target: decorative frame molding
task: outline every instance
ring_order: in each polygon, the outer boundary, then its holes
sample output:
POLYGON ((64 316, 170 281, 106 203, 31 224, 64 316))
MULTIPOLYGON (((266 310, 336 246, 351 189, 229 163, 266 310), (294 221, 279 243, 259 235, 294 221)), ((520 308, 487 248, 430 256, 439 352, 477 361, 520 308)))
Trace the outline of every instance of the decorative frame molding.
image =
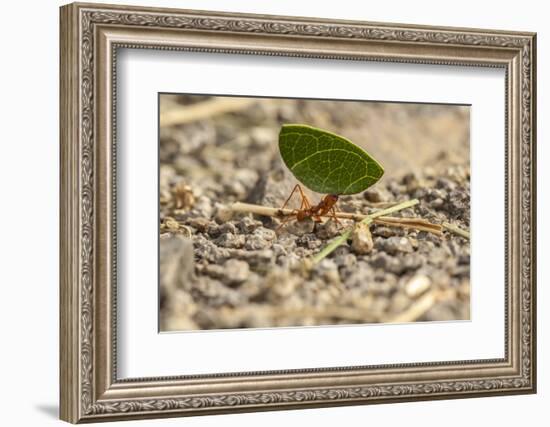
POLYGON ((136 418, 145 418, 319 406, 375 403, 508 394, 533 393, 536 389, 536 293, 535 72, 536 35, 530 33, 447 28, 257 15, 250 15, 76 3, 61 7, 61 30, 60 133, 61 137, 60 346, 61 418, 71 423, 136 418), (181 50, 259 55, 275 55, 338 59, 481 66, 506 68, 506 101, 506 326, 505 359, 263 372, 182 377, 117 380, 116 371, 116 222, 115 151, 116 53, 118 47, 181 50))

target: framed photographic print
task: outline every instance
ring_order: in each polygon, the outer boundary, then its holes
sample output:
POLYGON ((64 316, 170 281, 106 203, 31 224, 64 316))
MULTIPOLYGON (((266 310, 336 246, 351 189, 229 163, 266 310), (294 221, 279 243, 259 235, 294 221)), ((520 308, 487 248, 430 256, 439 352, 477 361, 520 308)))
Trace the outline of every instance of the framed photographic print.
POLYGON ((72 423, 85 422, 528 393, 536 391, 536 241, 535 125, 536 39, 533 33, 421 26, 72 3, 61 8, 61 346, 60 350, 61 418, 72 423))

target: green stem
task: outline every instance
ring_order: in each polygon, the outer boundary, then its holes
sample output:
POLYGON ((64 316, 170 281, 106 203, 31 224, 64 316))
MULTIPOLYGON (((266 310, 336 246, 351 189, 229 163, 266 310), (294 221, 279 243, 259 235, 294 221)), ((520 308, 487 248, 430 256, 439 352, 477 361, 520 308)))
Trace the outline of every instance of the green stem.
MULTIPOLYGON (((338 247, 347 241, 355 227, 351 227, 342 234, 327 245, 317 254, 312 259, 313 264, 318 263, 332 252, 338 247)), ((399 211, 413 206, 419 203, 418 199, 413 199, 398 204, 371 214, 365 218, 359 223, 370 224, 375 218, 399 211)))
POLYGON ((454 225, 447 222, 443 222, 442 225, 444 228, 464 238, 469 239, 470 239, 470 235, 469 231, 462 229, 457 226, 454 225))

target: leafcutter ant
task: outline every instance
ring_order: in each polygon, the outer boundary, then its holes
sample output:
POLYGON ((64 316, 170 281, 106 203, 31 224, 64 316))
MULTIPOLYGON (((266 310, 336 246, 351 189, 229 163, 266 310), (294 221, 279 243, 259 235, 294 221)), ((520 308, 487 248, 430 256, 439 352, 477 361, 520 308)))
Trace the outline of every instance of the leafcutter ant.
POLYGON ((312 205, 300 185, 296 184, 291 193, 281 208, 281 212, 286 207, 294 194, 298 191, 301 198, 301 204, 299 209, 295 209, 292 214, 285 216, 283 222, 279 225, 278 230, 282 227, 289 221, 294 218, 298 221, 302 221, 309 218, 318 223, 322 222, 321 216, 328 216, 334 220, 337 224, 341 224, 336 216, 336 211, 335 206, 339 198, 338 194, 328 194, 322 198, 320 202, 316 205, 312 205))

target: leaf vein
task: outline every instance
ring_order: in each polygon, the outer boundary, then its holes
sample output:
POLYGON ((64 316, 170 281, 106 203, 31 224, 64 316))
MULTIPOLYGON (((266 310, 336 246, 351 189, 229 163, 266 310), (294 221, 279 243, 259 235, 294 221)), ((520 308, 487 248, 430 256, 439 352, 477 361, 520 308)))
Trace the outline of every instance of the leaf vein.
POLYGON ((366 174, 361 177, 357 179, 351 183, 344 189, 344 193, 348 191, 353 185, 363 179, 368 178, 375 180, 377 179, 377 178, 367 174, 366 174))
POLYGON ((347 150, 343 149, 326 149, 324 150, 319 150, 295 163, 296 164, 292 165, 291 170, 293 170, 299 165, 315 156, 325 152, 338 151, 343 151, 343 152, 352 154, 358 157, 359 157, 359 159, 365 163, 367 163, 368 162, 359 155, 359 154, 352 151, 347 150))

